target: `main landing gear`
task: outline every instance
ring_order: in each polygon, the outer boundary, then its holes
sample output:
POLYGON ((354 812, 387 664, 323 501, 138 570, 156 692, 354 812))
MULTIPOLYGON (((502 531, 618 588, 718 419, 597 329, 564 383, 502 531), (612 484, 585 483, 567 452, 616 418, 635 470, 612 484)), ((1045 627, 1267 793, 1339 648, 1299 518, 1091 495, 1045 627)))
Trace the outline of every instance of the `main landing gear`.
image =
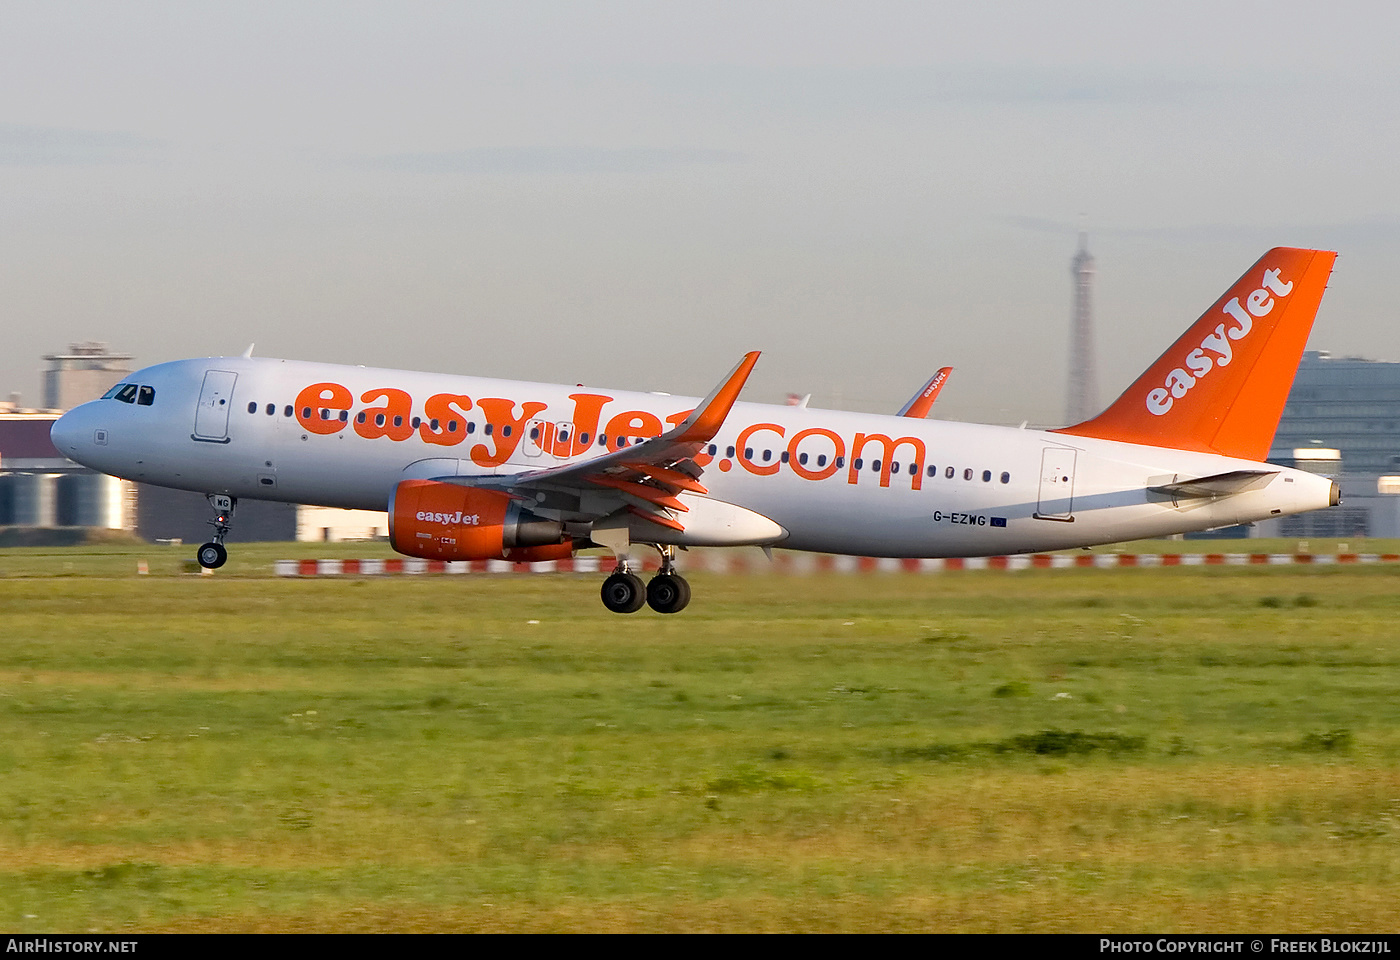
POLYGON ((641 579, 632 572, 627 558, 620 558, 617 569, 603 583, 601 593, 603 604, 611 611, 617 613, 632 613, 638 611, 645 603, 658 613, 669 614, 681 612, 691 599, 691 588, 687 581, 676 572, 674 563, 675 551, 674 546, 657 547, 663 557, 661 571, 644 586, 641 579))
POLYGON ((237 503, 237 499, 226 495, 209 494, 206 498, 216 514, 216 518, 207 522, 216 529, 211 541, 200 546, 197 552, 197 560, 201 567, 208 569, 216 569, 223 566, 227 559, 227 551, 224 545, 224 540, 231 528, 231 522, 237 503))

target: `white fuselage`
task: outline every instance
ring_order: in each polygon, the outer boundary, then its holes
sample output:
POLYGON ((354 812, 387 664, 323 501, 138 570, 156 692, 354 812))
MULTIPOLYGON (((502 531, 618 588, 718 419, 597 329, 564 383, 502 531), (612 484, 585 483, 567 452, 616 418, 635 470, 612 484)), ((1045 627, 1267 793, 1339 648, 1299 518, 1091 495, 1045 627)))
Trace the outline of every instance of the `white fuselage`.
MULTIPOLYGON (((892 557, 949 557, 1024 553, 1200 530, 1325 507, 1333 496, 1331 481, 1279 466, 1258 488, 1221 497, 1174 498, 1149 488, 1240 470, 1261 470, 1261 464, 1214 455, 1032 430, 737 402, 701 458, 706 499, 739 506, 774 521, 784 533, 766 542, 792 549, 892 557)), ((94 469, 140 482, 237 497, 383 511, 401 480, 516 473, 575 462, 616 450, 616 439, 655 436, 677 424, 699 401, 656 394, 256 358, 217 358, 160 364, 130 375, 125 382, 153 388, 150 404, 107 399, 80 405, 57 422, 52 437, 62 453, 94 469)), ((701 532, 667 535, 670 542, 698 545, 717 541, 701 532)))

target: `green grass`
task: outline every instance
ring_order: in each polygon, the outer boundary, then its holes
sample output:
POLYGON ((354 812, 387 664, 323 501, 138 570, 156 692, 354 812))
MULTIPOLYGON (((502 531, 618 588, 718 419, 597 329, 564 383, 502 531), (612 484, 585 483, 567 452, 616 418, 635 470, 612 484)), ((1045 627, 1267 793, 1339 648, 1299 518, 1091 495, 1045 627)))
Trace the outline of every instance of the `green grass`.
POLYGON ((1392 927, 1400 851, 1400 697, 1396 697, 1400 568, 1236 568, 740 578, 694 575, 695 601, 683 615, 615 617, 600 608, 596 575, 476 576, 279 580, 268 575, 278 556, 373 556, 371 545, 243 546, 216 577, 185 576, 154 547, 0 552, 0 923, 13 930, 1239 930, 1383 930, 1392 927))

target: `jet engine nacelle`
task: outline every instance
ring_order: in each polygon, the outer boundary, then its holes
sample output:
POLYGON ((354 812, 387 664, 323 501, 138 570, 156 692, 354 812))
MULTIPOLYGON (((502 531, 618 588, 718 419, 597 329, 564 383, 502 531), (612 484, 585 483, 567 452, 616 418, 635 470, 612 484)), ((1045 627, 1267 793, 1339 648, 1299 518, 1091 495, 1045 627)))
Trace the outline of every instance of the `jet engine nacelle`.
POLYGON ((413 557, 448 560, 506 559, 518 562, 567 558, 573 554, 573 543, 564 533, 562 523, 538 516, 521 507, 519 502, 503 493, 433 480, 406 480, 397 485, 388 504, 390 545, 397 551, 413 557))

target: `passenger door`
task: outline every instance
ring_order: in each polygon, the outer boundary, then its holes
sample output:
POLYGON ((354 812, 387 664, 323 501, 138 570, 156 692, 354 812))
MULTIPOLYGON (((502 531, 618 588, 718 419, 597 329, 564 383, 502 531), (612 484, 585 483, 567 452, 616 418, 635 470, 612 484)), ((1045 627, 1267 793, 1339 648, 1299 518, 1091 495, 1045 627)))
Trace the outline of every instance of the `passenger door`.
POLYGON ((1048 446, 1043 450, 1038 509, 1034 516, 1038 519, 1072 522, 1074 518, 1073 513, 1076 450, 1068 447, 1048 446))
POLYGON ((236 373, 226 371, 210 370, 205 376, 195 417, 193 439, 206 442, 229 443, 228 425, 233 393, 237 377, 236 373))

